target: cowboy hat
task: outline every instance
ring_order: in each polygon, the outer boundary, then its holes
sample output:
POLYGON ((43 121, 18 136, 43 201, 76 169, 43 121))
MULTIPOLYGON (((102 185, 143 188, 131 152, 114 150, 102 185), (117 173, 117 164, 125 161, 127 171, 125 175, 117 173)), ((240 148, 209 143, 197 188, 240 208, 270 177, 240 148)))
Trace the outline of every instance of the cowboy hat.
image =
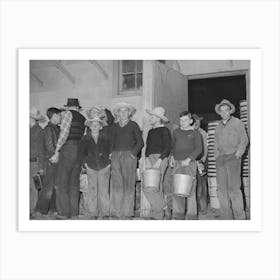
POLYGON ((107 121, 108 119, 105 111, 105 107, 97 105, 95 105, 90 108, 90 109, 86 111, 86 116, 87 114, 88 119, 92 119, 94 116, 93 117, 93 112, 91 111, 96 110, 97 112, 97 116, 101 119, 102 123, 103 126, 107 126, 108 125, 107 121))
POLYGON ((235 111, 235 106, 229 101, 225 99, 224 99, 218 104, 216 104, 215 109, 216 113, 220 115, 220 107, 224 105, 227 105, 230 109, 230 114, 233 114, 235 111))
POLYGON ((105 107, 104 107, 100 105, 95 105, 93 106, 89 109, 86 111, 86 115, 87 113, 88 118, 91 118, 92 114, 92 111, 95 110, 98 112, 98 115, 103 116, 107 115, 106 114, 105 111, 105 107))
POLYGON ((80 105, 79 100, 76 98, 68 98, 67 100, 67 104, 63 106, 66 107, 70 107, 74 106, 77 107, 82 108, 80 105))
POLYGON ((131 117, 132 116, 135 114, 136 110, 136 108, 130 104, 125 102, 120 102, 118 103, 113 106, 113 110, 112 110, 114 115, 117 116, 118 114, 119 109, 123 108, 127 108, 129 109, 129 113, 131 117))
POLYGON ((97 116, 95 116, 95 117, 87 119, 84 124, 86 124, 84 125, 90 127, 93 121, 94 122, 98 122, 102 125, 100 126, 103 126, 103 121, 97 116))
POLYGON ((40 112, 37 108, 33 107, 30 109, 30 117, 38 121, 45 121, 45 118, 40 112))
POLYGON ((153 115, 159 117, 162 121, 167 122, 169 122, 168 118, 165 115, 165 109, 162 107, 155 107, 153 110, 147 109, 146 110, 147 113, 151 115, 153 115))

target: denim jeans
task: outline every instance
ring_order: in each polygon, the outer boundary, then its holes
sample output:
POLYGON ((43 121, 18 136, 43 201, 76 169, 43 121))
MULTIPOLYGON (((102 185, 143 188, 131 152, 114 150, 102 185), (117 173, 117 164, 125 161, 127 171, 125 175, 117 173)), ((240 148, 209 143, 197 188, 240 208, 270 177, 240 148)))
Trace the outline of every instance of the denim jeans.
POLYGON ((39 213, 43 214, 48 214, 48 210, 55 212, 56 210, 55 191, 54 189, 57 170, 57 164, 49 162, 48 161, 46 168, 46 173, 43 188, 40 190, 38 200, 35 209, 35 211, 41 212, 39 213))
POLYGON ((94 170, 89 168, 87 169, 88 181, 88 191, 83 193, 83 199, 85 214, 90 216, 99 217, 109 216, 109 209, 110 205, 109 192, 110 177, 111 167, 109 164, 108 166, 100 170, 94 170))
MULTIPOLYGON (((159 219, 157 220, 163 219, 164 215, 164 208, 166 205, 163 192, 163 182, 165 175, 168 163, 168 159, 164 158, 161 163, 160 168, 161 175, 160 188, 159 192, 147 192, 143 190, 145 196, 149 202, 151 207, 150 212, 150 216, 154 219, 159 219)), ((153 154, 149 156, 149 160, 152 165, 158 160, 160 155, 158 154, 153 154)), ((150 166, 146 166, 146 168, 151 168, 150 166)))
POLYGON ((79 213, 79 198, 80 194, 79 187, 79 179, 81 170, 81 166, 77 165, 78 142, 69 142, 71 143, 66 142, 62 148, 60 152, 58 164, 57 174, 55 187, 56 191, 56 200, 57 210, 58 214, 66 217, 77 216, 79 213))
POLYGON ((181 161, 175 161, 175 165, 174 172, 176 174, 186 174, 190 175, 194 178, 190 197, 184 198, 186 197, 181 197, 174 194, 173 195, 172 216, 173 219, 196 219, 197 217, 197 211, 196 190, 196 172, 197 168, 196 163, 195 161, 191 161, 189 165, 184 167, 181 165, 181 161))
POLYGON ((206 211, 208 207, 208 190, 207 179, 207 175, 201 176, 197 173, 196 180, 197 178, 197 201, 198 211, 206 211))
POLYGON ((134 216, 135 185, 136 183, 136 172, 137 158, 133 157, 130 151, 114 151, 111 156, 112 174, 111 180, 110 201, 110 215, 118 217, 130 217, 134 216))
POLYGON ((217 193, 220 204, 220 208, 221 216, 225 219, 236 219, 241 220, 245 219, 245 215, 243 197, 241 190, 241 159, 237 159, 233 153, 229 155, 224 155, 220 156, 216 159, 217 185, 217 193))

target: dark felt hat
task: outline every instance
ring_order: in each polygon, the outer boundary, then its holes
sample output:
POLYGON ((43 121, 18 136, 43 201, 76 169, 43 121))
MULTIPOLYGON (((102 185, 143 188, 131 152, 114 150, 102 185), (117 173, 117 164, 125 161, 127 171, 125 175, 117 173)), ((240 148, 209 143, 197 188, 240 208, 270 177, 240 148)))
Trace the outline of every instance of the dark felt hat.
POLYGON ((68 107, 70 107, 75 106, 81 108, 82 108, 80 105, 79 100, 76 98, 68 98, 67 100, 67 104, 63 106, 68 107))

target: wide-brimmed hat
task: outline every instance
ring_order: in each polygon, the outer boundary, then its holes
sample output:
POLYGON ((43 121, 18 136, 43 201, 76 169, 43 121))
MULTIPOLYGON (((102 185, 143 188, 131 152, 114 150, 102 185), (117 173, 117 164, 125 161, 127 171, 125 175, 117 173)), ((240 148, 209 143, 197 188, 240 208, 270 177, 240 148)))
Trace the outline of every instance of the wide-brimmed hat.
POLYGON ((94 122, 99 122, 103 128, 103 121, 97 116, 95 116, 95 117, 87 119, 84 124, 86 124, 84 125, 90 127, 93 121, 94 122))
POLYGON ((31 117, 36 120, 39 121, 45 121, 45 117, 40 113, 39 109, 38 109, 34 107, 33 106, 30 110, 30 117, 31 117))
POLYGON ((204 120, 203 119, 203 117, 196 114, 193 114, 192 116, 195 121, 199 120, 200 121, 204 120))
POLYGON ((67 100, 67 104, 63 106, 67 107, 71 107, 73 106, 77 107, 82 108, 80 105, 79 100, 76 98, 68 98, 67 100))
POLYGON ((229 106, 230 110, 230 114, 233 114, 235 111, 235 106, 229 101, 225 99, 224 99, 218 104, 216 104, 215 109, 216 113, 220 115, 220 107, 224 105, 225 105, 229 106))
POLYGON ((94 116, 93 117, 93 112, 91 111, 95 110, 99 113, 98 114, 97 116, 101 119, 102 123, 103 126, 107 126, 108 124, 107 122, 108 120, 105 109, 106 108, 100 105, 95 105, 90 108, 90 109, 86 111, 86 114, 88 119, 92 119, 94 116))
POLYGON ((105 107, 104 107, 100 105, 93 105, 91 108, 86 111, 86 113, 89 119, 90 117, 91 119, 92 113, 92 111, 95 110, 97 111, 99 115, 103 116, 106 115, 105 111, 105 107))
POLYGON ((146 110, 147 113, 151 115, 157 116, 158 117, 165 122, 169 122, 168 118, 165 115, 165 109, 162 107, 155 107, 153 110, 147 109, 146 110))
POLYGON ((118 103, 113 106, 113 110, 112 110, 114 115, 117 116, 118 114, 119 109, 123 108, 127 108, 129 109, 129 113, 131 117, 132 116, 135 114, 136 110, 136 108, 130 104, 125 102, 120 102, 118 103))

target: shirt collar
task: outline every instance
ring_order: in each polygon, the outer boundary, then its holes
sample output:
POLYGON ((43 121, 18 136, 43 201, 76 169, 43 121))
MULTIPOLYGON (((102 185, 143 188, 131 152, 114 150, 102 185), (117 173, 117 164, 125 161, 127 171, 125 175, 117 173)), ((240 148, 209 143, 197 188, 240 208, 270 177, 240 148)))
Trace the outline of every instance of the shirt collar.
POLYGON ((225 121, 221 120, 222 125, 226 126, 229 121, 231 120, 232 116, 230 116, 229 119, 228 119, 225 121))

